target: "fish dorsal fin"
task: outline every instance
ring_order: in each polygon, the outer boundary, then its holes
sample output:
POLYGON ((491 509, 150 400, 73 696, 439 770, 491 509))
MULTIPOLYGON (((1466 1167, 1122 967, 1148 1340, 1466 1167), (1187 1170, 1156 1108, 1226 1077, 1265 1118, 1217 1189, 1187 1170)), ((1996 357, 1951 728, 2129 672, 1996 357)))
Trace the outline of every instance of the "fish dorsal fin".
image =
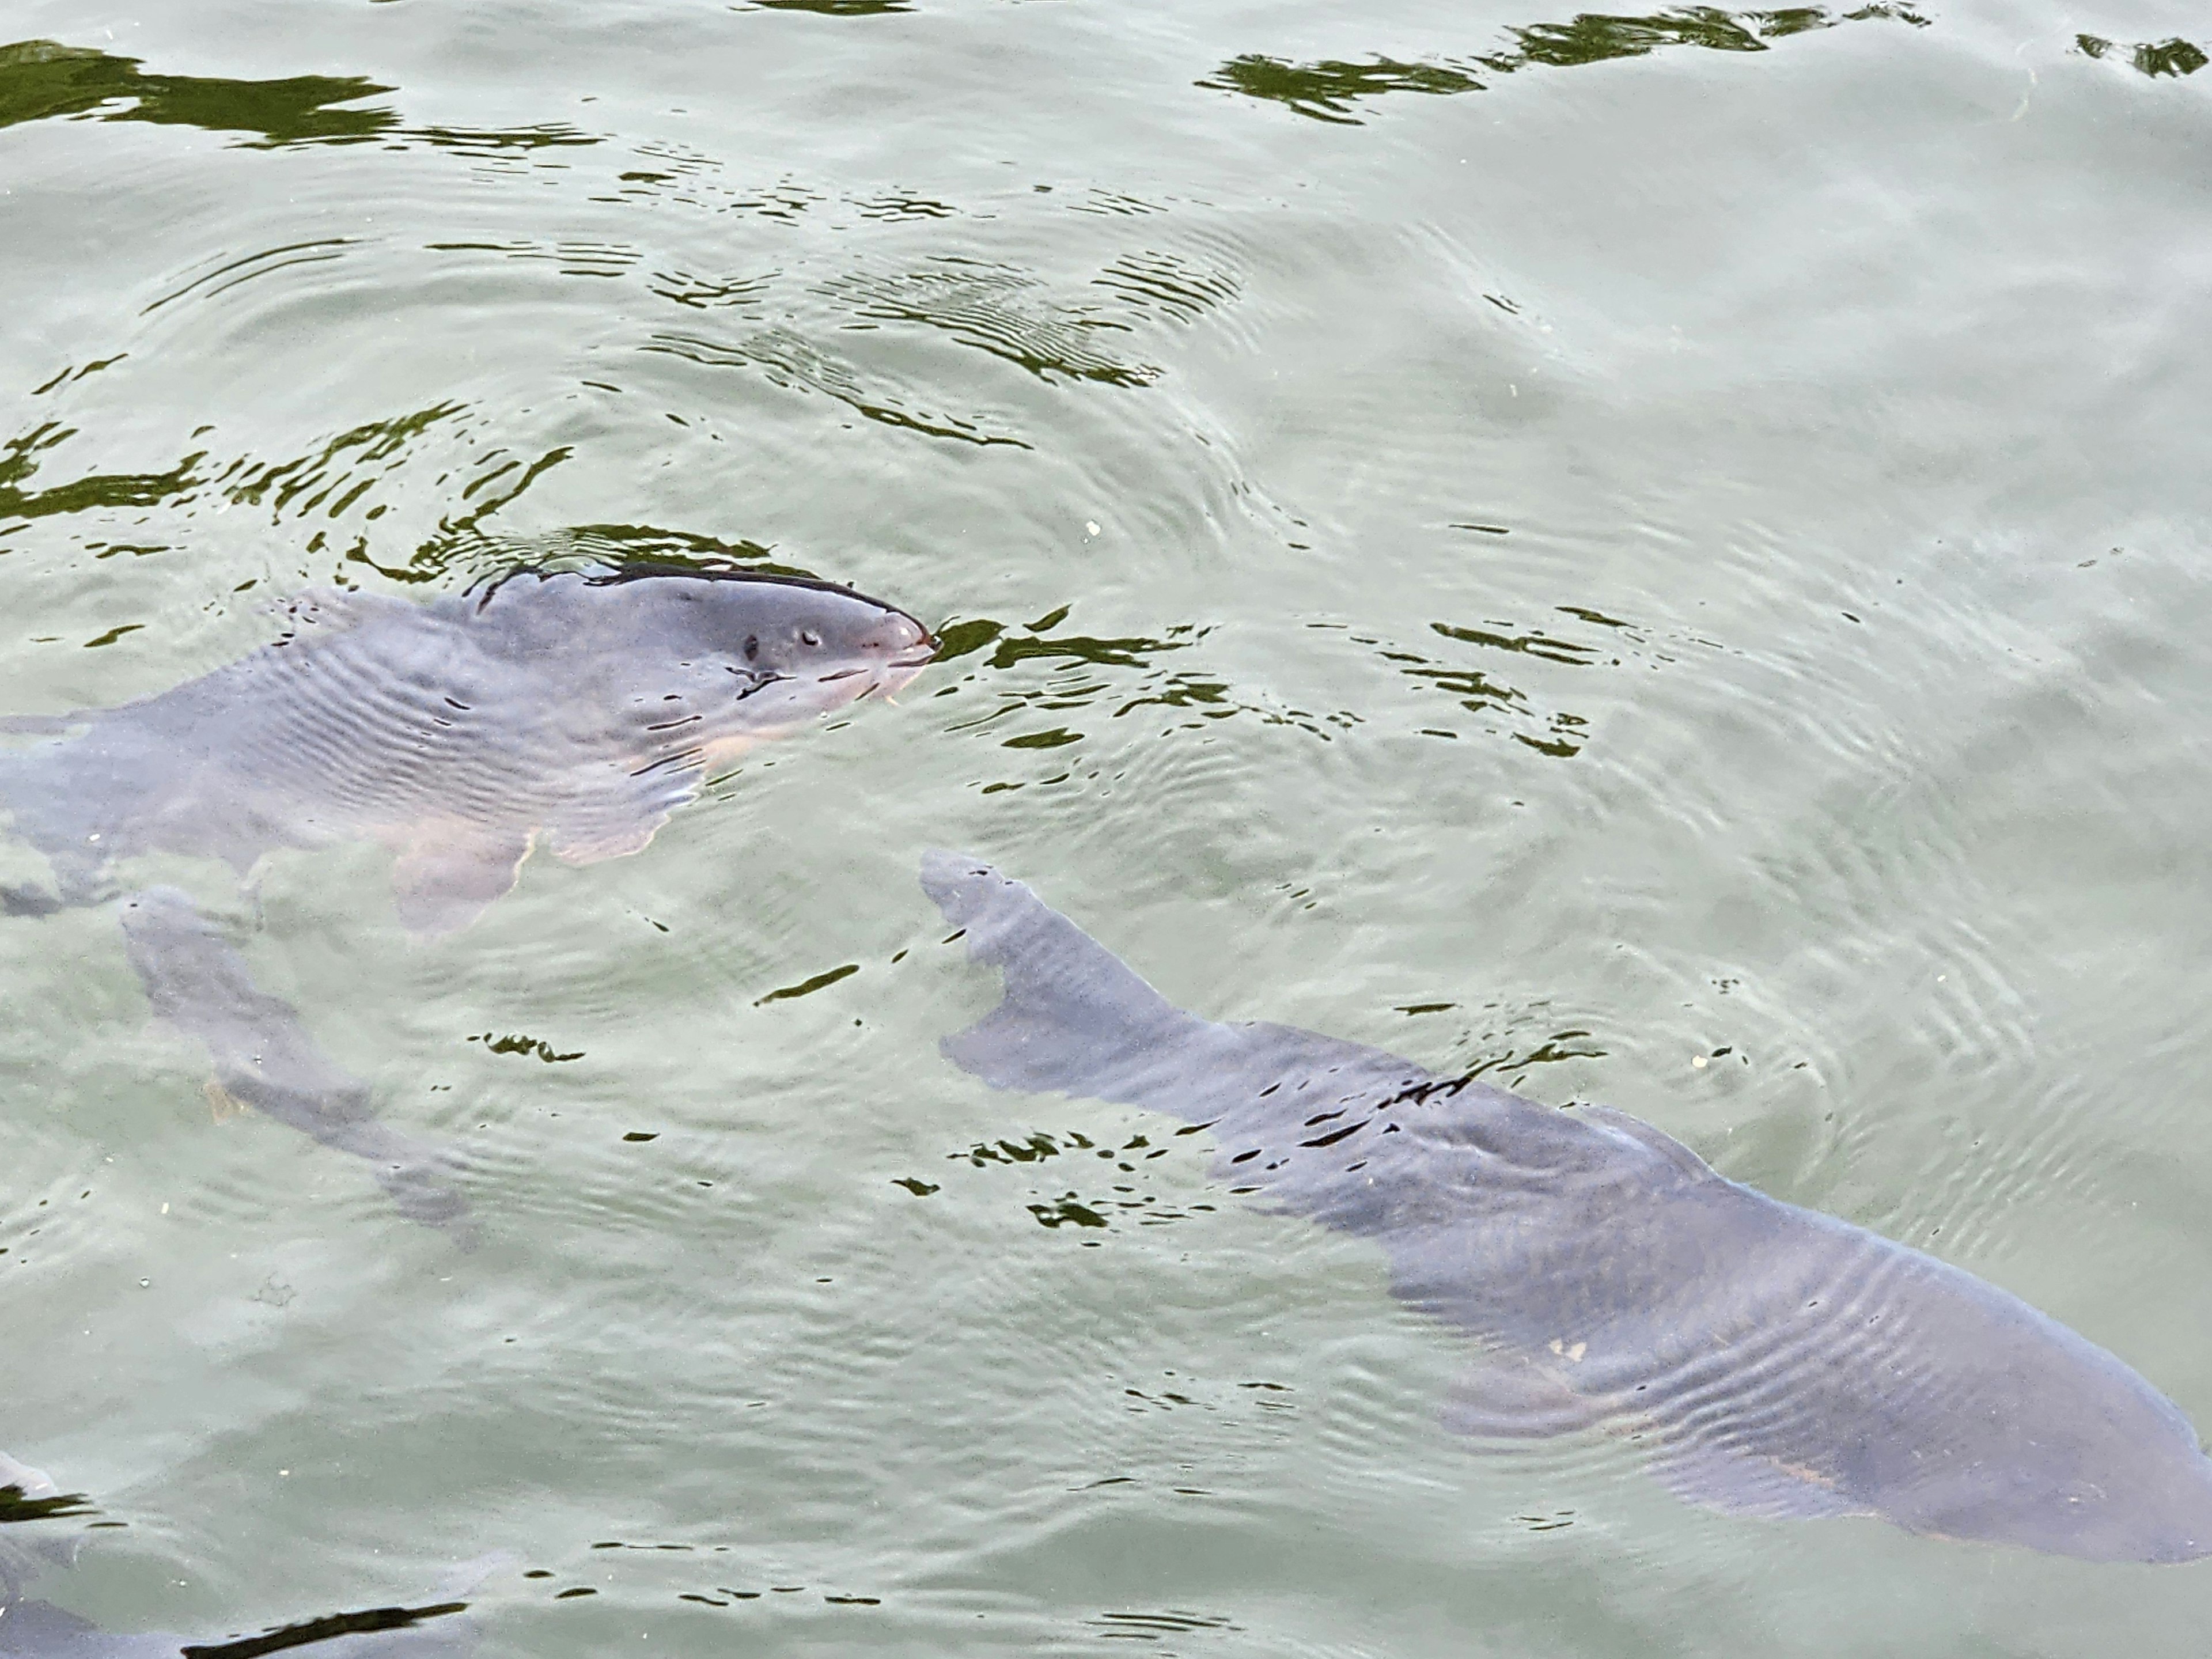
POLYGON ((1691 1181, 1717 1181, 1725 1179, 1690 1148, 1652 1126, 1616 1109, 1597 1104, 1583 1103, 1571 1108, 1572 1115, 1593 1125, 1619 1133, 1654 1152, 1691 1181))
POLYGON ((397 857, 392 874, 395 905, 404 927, 420 939, 450 933, 471 924, 488 906, 511 890, 531 844, 527 832, 466 825, 429 825, 413 828, 407 839, 394 845, 397 857))

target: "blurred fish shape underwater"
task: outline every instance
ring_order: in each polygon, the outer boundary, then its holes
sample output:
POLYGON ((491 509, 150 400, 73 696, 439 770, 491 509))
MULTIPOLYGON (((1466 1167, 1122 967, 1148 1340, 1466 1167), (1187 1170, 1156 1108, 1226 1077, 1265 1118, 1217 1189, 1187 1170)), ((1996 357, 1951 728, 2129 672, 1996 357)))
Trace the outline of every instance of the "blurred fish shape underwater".
POLYGON ((447 1572, 430 1600, 419 1606, 386 1606, 308 1618, 247 1636, 192 1638, 164 1632, 112 1633, 52 1603, 27 1598, 22 1592, 29 1578, 53 1565, 73 1565, 82 1535, 39 1536, 47 1523, 93 1512, 81 1494, 64 1494, 47 1475, 0 1452, 0 1656, 7 1659, 246 1659, 313 1645, 322 1659, 459 1659, 475 1650, 482 1633, 465 1597, 513 1559, 501 1551, 460 1565, 447 1572), (33 1534, 19 1543, 10 1534, 33 1534))
MULTIPOLYGON (((896 692, 928 662, 937 644, 920 622, 895 607, 829 582, 736 569, 629 568, 516 572, 425 604, 355 591, 311 592, 284 605, 285 632, 270 645, 173 689, 112 708, 0 720, 0 730, 46 739, 0 755, 0 801, 14 834, 46 856, 55 891, 0 890, 7 910, 32 916, 110 899, 123 861, 156 853, 217 859, 245 878, 268 853, 372 841, 390 849, 399 919, 417 936, 462 927, 510 889, 534 843, 578 866, 638 852, 716 765, 867 697, 896 692)), ((425 1221, 453 1221, 462 1207, 434 1163, 374 1123, 364 1086, 322 1056, 290 1006, 255 989, 238 951, 174 889, 155 889, 126 900, 129 953, 157 1013, 208 1047, 223 1092, 379 1164, 403 1207, 425 1221)))
POLYGON ((1473 1079, 1448 1079, 1376 1048, 1274 1024, 1215 1024, 1180 1010, 1027 887, 966 856, 928 854, 921 881, 977 960, 1003 970, 1004 1000, 988 1017, 942 1042, 946 1057, 992 1085, 1135 1104, 1206 1127, 1220 1150, 1216 1173, 1260 1203, 1381 1243, 1398 1297, 1474 1338, 1480 1353, 1447 1415, 1455 1427, 1505 1440, 1599 1430, 1639 1442, 1656 1477, 1682 1498, 1726 1513, 1771 1517, 1877 1516, 1915 1533, 2000 1542, 2097 1561, 2174 1563, 2212 1554, 2212 1464, 2182 1412, 2122 1361, 2002 1289, 1856 1225, 1774 1200, 1722 1176, 1689 1149, 1645 1123, 1604 1107, 1548 1108, 1473 1079))

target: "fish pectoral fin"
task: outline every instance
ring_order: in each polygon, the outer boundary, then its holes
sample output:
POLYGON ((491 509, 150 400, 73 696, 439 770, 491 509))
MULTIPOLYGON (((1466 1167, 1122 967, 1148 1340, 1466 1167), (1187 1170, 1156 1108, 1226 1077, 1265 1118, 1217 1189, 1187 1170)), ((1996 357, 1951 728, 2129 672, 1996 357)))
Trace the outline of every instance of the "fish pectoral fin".
POLYGON ((1722 1514, 1757 1518, 1821 1518, 1876 1513, 1869 1505, 1838 1488, 1832 1480, 1816 1468, 1790 1463, 1781 1456, 1694 1441, 1682 1441, 1668 1446, 1655 1458, 1650 1471, 1662 1484, 1682 1499, 1722 1514))
POLYGON ((644 849, 669 816, 665 811, 645 821, 618 824, 551 826, 549 831, 549 849, 561 862, 573 866, 583 866, 633 854, 644 849))
POLYGON ((209 1104, 211 1121, 221 1123, 251 1112, 252 1107, 233 1094, 216 1079, 211 1077, 203 1082, 203 1092, 209 1104))
POLYGON ((469 925, 490 904, 512 889, 531 845, 527 833, 471 834, 422 835, 399 846, 392 875, 395 905, 404 927, 418 938, 444 934, 469 925))
POLYGON ((1580 1431, 1598 1425, 1608 1413, 1604 1403, 1578 1391, 1553 1365, 1540 1364, 1524 1354, 1501 1352, 1486 1355, 1453 1382, 1439 1415, 1448 1430, 1481 1439, 1514 1441, 1545 1438, 1580 1431))
POLYGON ((700 764, 669 764, 642 771, 599 771, 574 775, 568 797, 544 825, 550 852, 562 862, 580 866, 642 851, 676 809, 696 799, 703 773, 700 764))

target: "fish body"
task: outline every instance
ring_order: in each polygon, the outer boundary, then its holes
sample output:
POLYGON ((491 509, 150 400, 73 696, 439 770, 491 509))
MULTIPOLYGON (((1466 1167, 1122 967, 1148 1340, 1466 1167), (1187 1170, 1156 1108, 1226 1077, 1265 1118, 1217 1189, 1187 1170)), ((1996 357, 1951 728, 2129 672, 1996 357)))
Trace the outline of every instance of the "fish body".
POLYGON ((395 854, 394 887, 403 921, 419 933, 462 927, 507 889, 535 840, 571 864, 634 853, 698 787, 707 769, 869 695, 893 691, 917 673, 935 646, 923 626, 896 608, 828 584, 742 574, 524 573, 471 592, 420 604, 361 592, 307 594, 285 606, 283 635, 243 659, 165 692, 113 708, 18 724, 63 734, 0 758, 0 799, 17 833, 47 855, 66 902, 94 896, 115 860, 155 852, 219 858, 243 874, 269 851, 374 840, 395 854))
MULTIPOLYGON (((109 709, 0 720, 0 729, 41 739, 0 756, 0 811, 52 866, 56 895, 0 888, 0 910, 32 916, 113 896, 116 866, 154 853, 219 859, 243 877, 269 852, 368 841, 389 848, 399 919, 417 935, 463 927, 513 885, 520 863, 538 842, 579 865, 638 851, 707 775, 750 746, 912 679, 935 649, 926 628, 898 609, 831 584, 751 574, 638 571, 519 574, 424 605, 354 592, 307 594, 286 605, 282 637, 236 661, 160 694, 109 709)), ((377 1120, 368 1088, 320 1051, 291 1005, 256 988, 237 949, 174 888, 127 894, 120 908, 127 951, 155 1014, 206 1047, 216 1100, 248 1106, 369 1163, 405 1215, 472 1239, 452 1161, 377 1120)))
POLYGON ((238 949, 177 889, 156 886, 128 896, 120 906, 125 947, 155 1014, 179 1031, 202 1042, 212 1066, 211 1097, 260 1112, 337 1150, 366 1159, 400 1212, 415 1221, 447 1229, 465 1247, 475 1243, 465 1198, 453 1179, 457 1169, 450 1156, 407 1137, 376 1116, 368 1085, 341 1069, 313 1042, 293 1006, 257 988, 238 949))
POLYGON ((946 1056, 995 1086, 1051 1091, 1142 1106, 1209 1127, 1232 1191, 1382 1244, 1399 1297, 1474 1338, 1479 1352, 1447 1415, 1458 1427, 1505 1438, 1599 1429, 1641 1441, 1659 1478, 1686 1498, 1728 1512, 1771 1516, 1876 1515, 1914 1532, 2002 1542, 2098 1561, 2179 1562, 2212 1554, 2212 1466, 2182 1412, 2123 1361, 2008 1292, 1922 1252, 1724 1179, 1687 1147, 1629 1115, 1600 1107, 1553 1109, 1475 1079, 1443 1078, 1387 1052, 1277 1024, 1219 1024, 1180 1011, 1026 887, 969 858, 930 854, 923 884, 979 959, 1004 969, 1005 1000, 989 1017, 943 1042, 946 1056))

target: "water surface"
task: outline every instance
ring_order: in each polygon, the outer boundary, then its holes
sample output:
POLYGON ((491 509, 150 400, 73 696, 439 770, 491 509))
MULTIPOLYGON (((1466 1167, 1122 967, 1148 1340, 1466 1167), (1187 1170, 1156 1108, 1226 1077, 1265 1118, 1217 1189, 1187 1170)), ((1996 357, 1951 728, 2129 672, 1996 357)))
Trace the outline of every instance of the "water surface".
POLYGON ((985 853, 1206 1016, 1288 1021, 1649 1118, 1740 1181, 1925 1249, 2008 1288, 2126 1358, 2202 1425, 2212 1419, 2203 886, 2212 708, 2201 414, 2212 392, 2209 28, 2179 4, 1877 6, 1612 16, 1479 7, 994 3, 224 4, 146 15, 28 0, 0 43, 0 709, 46 713, 155 692, 267 641, 272 602, 313 585, 445 592, 520 559, 722 556, 846 580, 941 627, 947 654, 901 702, 744 760, 637 857, 579 870, 542 862, 467 933, 410 944, 373 848, 272 859, 252 895, 182 860, 152 867, 236 925, 253 967, 408 1133, 460 1148, 482 1249, 409 1224, 354 1164, 266 1121, 210 1121, 198 1050, 149 1020, 112 914, 0 923, 9 1105, 0 1138, 9 1449, 91 1495, 108 1527, 40 1591, 114 1629, 221 1630, 417 1597, 448 1563, 508 1548, 519 1563, 481 1590, 487 1654, 854 1652, 2104 1654, 2196 1652, 2205 1570, 2109 1568, 1908 1537, 1874 1522, 1759 1523, 1686 1508, 1601 1443, 1489 1457, 1439 1425, 1463 1352, 1389 1297, 1379 1251, 1225 1197, 1201 1140, 1126 1109, 994 1095, 936 1058, 935 1041, 991 1005, 912 878, 925 846, 985 853))

